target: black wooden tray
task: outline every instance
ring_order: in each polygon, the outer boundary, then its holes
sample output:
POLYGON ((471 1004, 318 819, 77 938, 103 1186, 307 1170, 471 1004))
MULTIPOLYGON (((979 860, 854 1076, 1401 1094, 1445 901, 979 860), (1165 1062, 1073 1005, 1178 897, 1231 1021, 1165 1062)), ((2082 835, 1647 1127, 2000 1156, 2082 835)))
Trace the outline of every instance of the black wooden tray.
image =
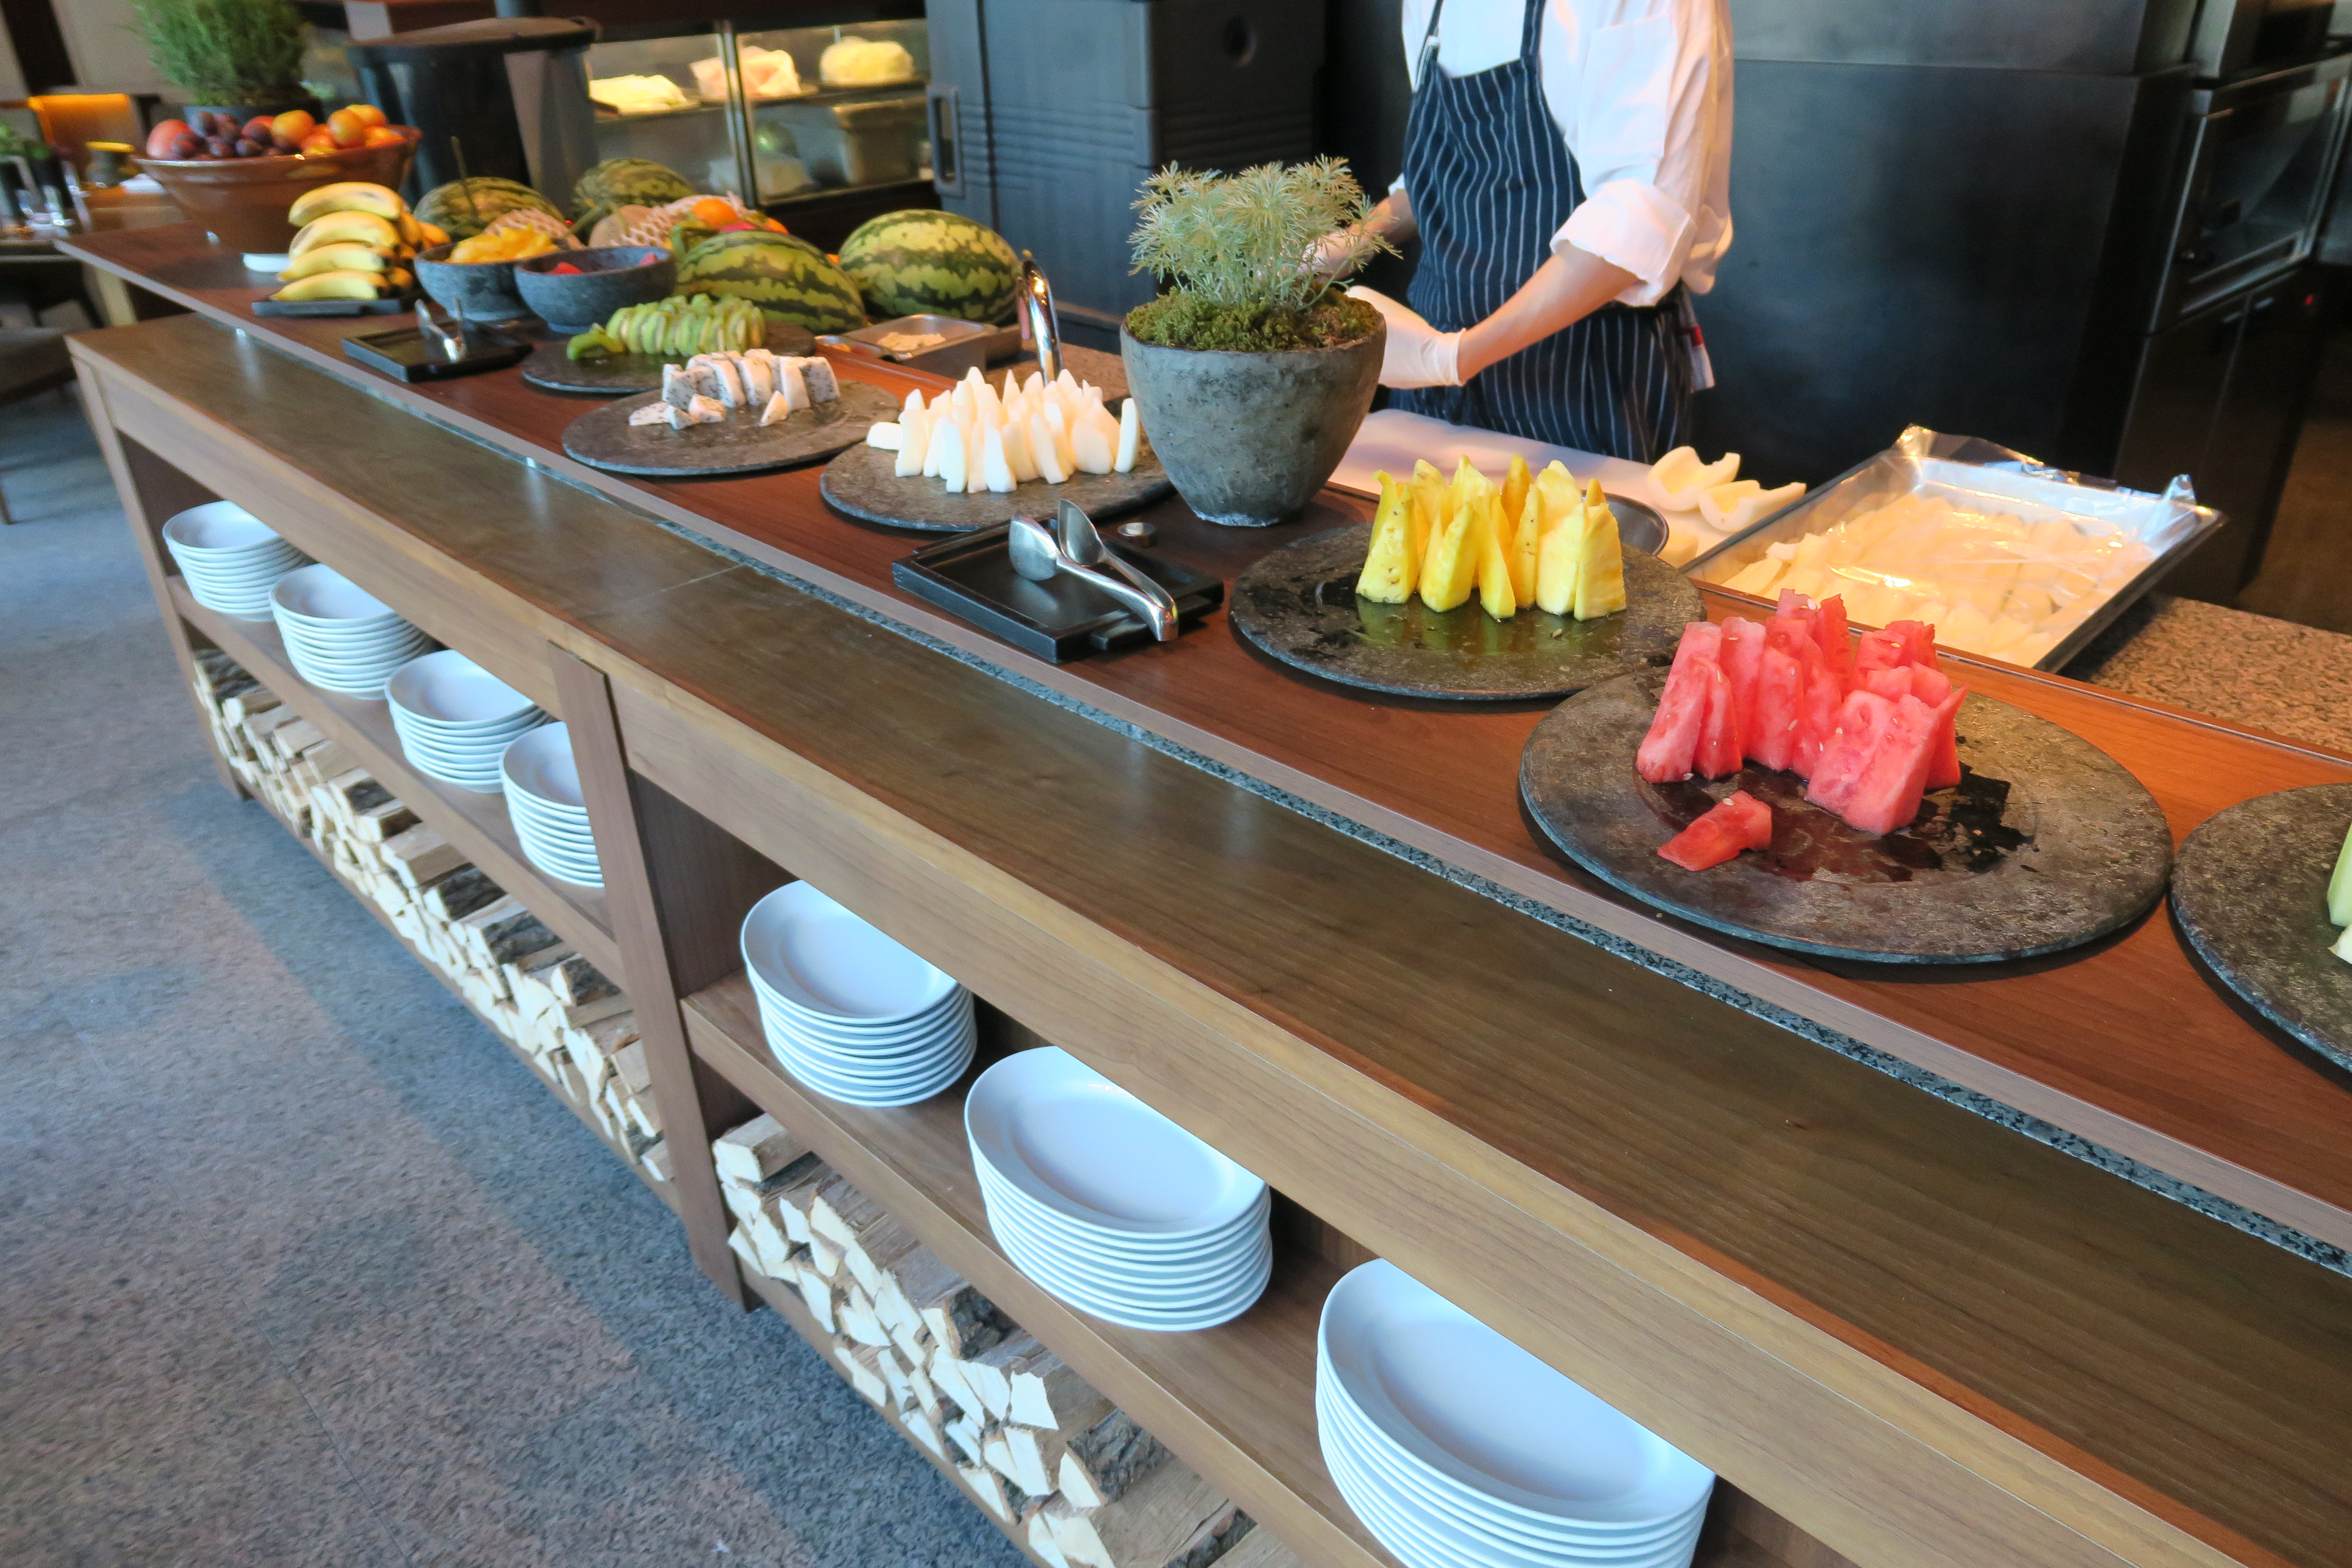
POLYGON ((488 329, 476 327, 468 351, 459 359, 449 359, 437 342, 427 343, 419 326, 412 325, 378 331, 358 333, 341 340, 341 351, 348 357, 406 384, 462 376, 512 365, 528 354, 529 344, 501 338, 488 329))
POLYGON ((254 315, 268 317, 348 317, 398 314, 408 310, 414 294, 404 291, 398 295, 366 300, 300 300, 282 301, 266 298, 253 301, 251 308, 254 315))
POLYGON ((1131 473, 1075 474, 1061 486, 1032 479, 1005 493, 948 494, 938 479, 895 475, 897 453, 860 445, 837 455, 827 466, 819 484, 824 499, 839 511, 864 521, 913 530, 958 532, 1003 524, 1014 517, 1051 518, 1063 500, 1070 500, 1097 521, 1139 509, 1171 493, 1172 487, 1158 459, 1145 449, 1131 473))
POLYGON ((2172 912, 2188 943, 2221 982, 2291 1037, 2347 1068, 2352 1068, 2352 966, 2328 951, 2341 932, 2327 920, 2326 887, 2352 815, 2352 784, 2285 790, 2242 802, 2200 824, 2181 845, 2171 889, 2172 912))
MULTIPOLYGON (((576 395, 614 396, 660 389, 663 364, 683 363, 684 355, 623 354, 574 362, 567 357, 568 336, 538 342, 522 366, 523 380, 548 390, 576 395)), ((770 321, 765 346, 780 354, 805 357, 815 353, 815 336, 805 328, 770 321)))
POLYGON ((2120 764, 2074 733, 2000 701, 1970 695, 1958 714, 1961 784, 1929 793, 1916 822, 1885 837, 1864 834, 1802 799, 1803 782, 1792 773, 1751 766, 1734 778, 1654 786, 1638 777, 1633 762, 1667 675, 1657 669, 1626 676, 1572 697, 1538 725, 1522 755, 1519 794, 1531 822, 1564 857, 1645 903, 1717 931, 1819 956, 1906 963, 1987 963, 2051 952, 2084 943, 2132 921, 2161 897, 2171 856, 2169 827, 2147 791, 2120 764), (1657 856, 1657 847, 1734 789, 1744 789, 1774 809, 1773 847, 1705 871, 1690 872, 1657 856))
POLYGON ((1338 683, 1393 695, 1470 700, 1529 700, 1561 697, 1633 669, 1669 663, 1684 626, 1706 615, 1699 594, 1682 574, 1653 554, 1628 548, 1623 554, 1628 607, 1618 615, 1583 622, 1530 608, 1502 623, 1486 616, 1475 596, 1450 612, 1431 612, 1416 598, 1397 606, 1360 600, 1354 589, 1368 554, 1371 525, 1360 522, 1315 534, 1261 557, 1236 578, 1230 617, 1236 634, 1281 663, 1338 683))
MULTIPOLYGON (((1140 646, 1153 640, 1149 627, 1130 612, 1084 583, 1065 574, 1041 584, 1021 576, 1011 566, 1005 525, 1000 525, 925 546, 893 563, 893 577, 899 586, 1037 657, 1060 664, 1093 652, 1140 646)), ((1194 624, 1224 598, 1223 581, 1190 571, 1150 553, 1108 542, 1107 547, 1163 585, 1176 602, 1180 629, 1194 624)))
POLYGON ((578 417, 563 431, 564 451, 580 461, 611 471, 648 477, 691 478, 747 474, 816 461, 863 440, 871 424, 890 419, 898 406, 889 393, 869 384, 843 380, 836 399, 794 414, 776 425, 760 426, 758 409, 733 410, 724 422, 674 430, 666 424, 633 427, 627 421, 632 411, 660 400, 656 391, 601 405, 578 417))

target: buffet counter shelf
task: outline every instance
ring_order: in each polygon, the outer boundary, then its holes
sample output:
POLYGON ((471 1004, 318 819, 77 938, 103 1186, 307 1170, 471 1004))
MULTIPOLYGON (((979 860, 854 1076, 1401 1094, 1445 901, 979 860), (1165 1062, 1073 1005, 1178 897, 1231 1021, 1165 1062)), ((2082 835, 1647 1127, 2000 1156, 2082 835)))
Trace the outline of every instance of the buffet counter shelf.
MULTIPOLYGON (((562 458, 560 431, 584 406, 495 374, 425 389, 384 384, 334 352, 351 323, 254 321, 242 269, 169 230, 80 241, 84 254, 200 312, 76 339, 85 384, 176 637, 210 636, 182 615, 152 536, 171 507, 223 495, 568 721, 582 760, 624 985, 638 1005, 688 1246, 714 1279, 740 1289, 700 1124, 713 1134, 764 1101, 1105 1386, 1164 1400, 1170 1445, 1311 1563, 1360 1566, 1366 1555, 1291 1410, 1260 1431, 1189 1334, 1133 1345, 1006 1276, 946 1147, 799 1093, 724 1016, 742 913, 787 873, 805 879, 1257 1173, 1337 1233, 1412 1272, 1863 1568, 1994 1564, 2335 1565, 2352 1533, 2352 1279, 2111 1173, 2060 1133, 2020 1137, 2010 1111, 1930 1094, 1891 1071, 1910 1061, 2324 1239, 2352 1235, 2352 1095, 2248 1024, 2194 971, 2161 912, 2089 949, 2025 963, 1921 973, 1794 963, 1679 927, 1607 896, 1540 854, 1518 818, 1512 779, 1534 712, 1436 712, 1307 686, 1259 662, 1214 623, 1176 645, 1054 669, 897 595, 887 569, 911 542, 832 516, 809 469, 716 484, 634 483, 562 458)), ((1971 664, 1972 684, 2083 733, 2147 781, 2179 832, 2249 795, 2352 776, 2344 760, 2046 678, 1971 664)), ((1226 577, 1279 539, 1208 529, 1173 502, 1153 514, 1170 555, 1226 577)), ((1363 514, 1333 497, 1302 529, 1363 514)))

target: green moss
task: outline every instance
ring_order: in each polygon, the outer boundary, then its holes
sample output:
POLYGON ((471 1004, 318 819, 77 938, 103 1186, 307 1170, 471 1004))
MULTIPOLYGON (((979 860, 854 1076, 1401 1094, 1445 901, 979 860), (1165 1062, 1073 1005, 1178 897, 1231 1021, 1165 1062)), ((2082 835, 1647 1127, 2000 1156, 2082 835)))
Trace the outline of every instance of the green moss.
POLYGON ((1220 303, 1180 289, 1135 309, 1127 317, 1127 328, 1139 341, 1156 345, 1199 351, 1277 352, 1346 346, 1368 337, 1381 323, 1377 310, 1367 302, 1341 295, 1330 296, 1304 310, 1278 305, 1220 303))

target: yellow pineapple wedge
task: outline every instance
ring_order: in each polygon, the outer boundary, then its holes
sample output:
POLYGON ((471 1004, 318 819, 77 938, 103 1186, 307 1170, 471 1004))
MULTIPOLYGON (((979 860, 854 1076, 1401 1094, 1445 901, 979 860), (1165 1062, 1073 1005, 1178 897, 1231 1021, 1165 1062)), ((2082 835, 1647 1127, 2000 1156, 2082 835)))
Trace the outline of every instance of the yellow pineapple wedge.
POLYGON ((1466 602, 1476 582, 1480 542, 1487 513, 1486 482, 1472 470, 1474 484, 1451 510, 1446 525, 1433 540, 1420 574, 1419 593, 1425 606, 1433 611, 1447 611, 1466 602))
POLYGON ((1357 584, 1358 595, 1377 603, 1401 605, 1409 601, 1416 584, 1419 558, 1412 548, 1412 515, 1414 504, 1406 486, 1382 470, 1375 474, 1380 485, 1380 496, 1367 561, 1357 584))
MULTIPOLYGON (((1521 515, 1532 481, 1532 475, 1523 456, 1513 453, 1501 490, 1501 496, 1507 525, 1515 527, 1521 515)), ((1517 595, 1517 601, 1523 605, 1528 602, 1528 595, 1517 595)), ((1506 547, 1511 542, 1507 537, 1506 547)))
POLYGON ((1497 622, 1512 619, 1517 607, 1507 553, 1509 537, 1501 494, 1490 492, 1486 499, 1485 520, 1479 531, 1477 584, 1481 605, 1489 617, 1497 622))
POLYGON ((1538 534, 1536 604, 1547 612, 1564 616, 1572 614, 1577 583, 1577 570, 1583 522, 1583 495, 1564 466, 1555 461, 1536 480, 1531 500, 1538 510, 1538 534))
POLYGON ((1626 605, 1622 547, 1617 523, 1597 480, 1590 482, 1584 499, 1573 612, 1579 621, 1597 618, 1622 611, 1626 605))
POLYGON ((1515 521, 1506 550, 1515 604, 1523 608, 1535 603, 1541 529, 1541 508, 1531 479, 1515 510, 1507 489, 1504 501, 1506 519, 1515 521))
POLYGON ((1445 505, 1445 481, 1443 473, 1426 459, 1418 459, 1409 482, 1412 503, 1410 520, 1412 550, 1416 563, 1425 562, 1433 538, 1442 531, 1451 513, 1445 505))

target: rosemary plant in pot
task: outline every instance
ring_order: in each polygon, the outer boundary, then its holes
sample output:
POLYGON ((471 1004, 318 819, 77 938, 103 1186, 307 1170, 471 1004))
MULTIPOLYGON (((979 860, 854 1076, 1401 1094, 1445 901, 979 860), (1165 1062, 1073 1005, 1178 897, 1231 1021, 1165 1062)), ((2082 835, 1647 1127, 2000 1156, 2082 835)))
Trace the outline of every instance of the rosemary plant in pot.
POLYGON ((182 117, 194 122, 199 112, 225 113, 241 124, 259 115, 274 115, 301 108, 318 115, 321 106, 305 85, 300 72, 306 46, 304 23, 289 0, 145 0, 133 8, 152 64, 163 79, 178 87, 188 100, 182 117))
POLYGON ((1130 311, 1121 330, 1122 358, 1144 428, 1178 492, 1198 515, 1225 525, 1265 526, 1296 515, 1329 478, 1371 405, 1387 331, 1377 310, 1340 291, 1345 279, 1387 245, 1362 228, 1368 207, 1360 187, 1343 162, 1326 159, 1299 165, 1266 164, 1231 176, 1166 170, 1145 182, 1133 259, 1170 287, 1160 297, 1130 311), (1302 258, 1335 231, 1343 240, 1311 268, 1302 258))

